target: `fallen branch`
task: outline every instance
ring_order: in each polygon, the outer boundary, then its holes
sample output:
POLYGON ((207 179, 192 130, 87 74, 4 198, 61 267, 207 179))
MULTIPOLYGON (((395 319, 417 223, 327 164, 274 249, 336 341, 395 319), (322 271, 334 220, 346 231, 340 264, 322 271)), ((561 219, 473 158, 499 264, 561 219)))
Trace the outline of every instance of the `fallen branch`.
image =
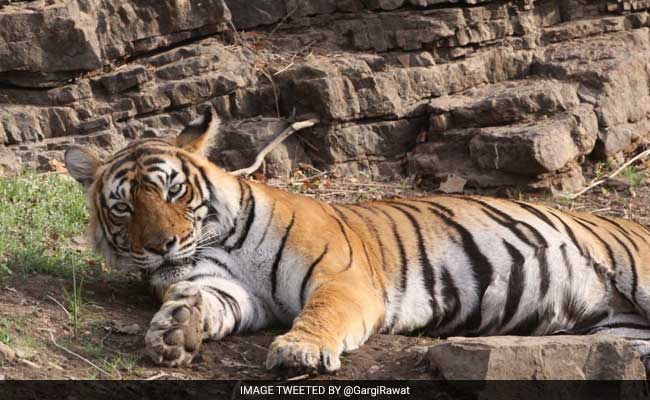
POLYGON ((72 317, 69 311, 58 301, 53 297, 50 295, 45 296, 56 304, 56 305, 60 306, 67 316, 67 317, 71 319, 72 317))
POLYGON ((112 375, 101 368, 84 357, 76 353, 57 343, 54 337, 52 330, 47 329, 48 333, 49 332, 52 343, 58 348, 64 351, 69 354, 74 356, 78 358, 91 366, 104 374, 109 377, 112 377, 112 375))
POLYGON ((650 149, 649 149, 642 152, 625 163, 615 171, 611 174, 603 178, 592 183, 585 188, 576 193, 566 195, 566 197, 570 199, 574 199, 585 193, 591 189, 602 184, 608 180, 614 177, 624 170, 627 167, 639 159, 643 158, 650 155, 650 149))
POLYGON ((319 123, 319 119, 311 119, 303 121, 295 122, 292 124, 282 132, 266 146, 262 150, 256 157, 255 162, 250 167, 230 172, 236 176, 248 176, 257 170, 261 166, 264 159, 271 151, 292 134, 297 131, 314 126, 315 124, 319 123))

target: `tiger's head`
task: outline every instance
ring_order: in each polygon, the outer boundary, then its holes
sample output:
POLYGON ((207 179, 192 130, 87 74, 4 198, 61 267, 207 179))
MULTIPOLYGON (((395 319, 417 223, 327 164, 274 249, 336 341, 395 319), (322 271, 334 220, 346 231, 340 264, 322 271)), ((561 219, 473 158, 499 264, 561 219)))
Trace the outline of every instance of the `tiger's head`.
POLYGON ((82 147, 72 146, 65 152, 65 163, 70 174, 86 188, 89 200, 90 218, 90 230, 97 249, 104 254, 108 263, 114 268, 139 269, 149 275, 154 286, 167 285, 180 280, 190 272, 203 250, 232 228, 239 205, 239 183, 237 179, 208 161, 205 155, 218 130, 219 120, 208 110, 203 116, 191 122, 174 140, 148 139, 134 141, 106 160, 101 160, 92 152, 82 147))

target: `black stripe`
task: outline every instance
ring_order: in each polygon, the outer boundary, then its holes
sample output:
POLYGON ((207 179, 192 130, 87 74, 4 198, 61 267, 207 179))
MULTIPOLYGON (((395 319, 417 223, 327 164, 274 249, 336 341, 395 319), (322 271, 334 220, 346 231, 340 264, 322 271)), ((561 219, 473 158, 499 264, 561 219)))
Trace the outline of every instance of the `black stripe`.
POLYGON ((416 212, 422 212, 420 211, 422 210, 417 207, 410 204, 406 203, 402 201, 390 200, 392 201, 386 201, 386 204, 393 205, 399 205, 409 209, 416 212))
POLYGON ((435 211, 434 214, 439 215, 440 212, 447 214, 447 217, 454 217, 455 213, 448 208, 434 202, 425 202, 430 206, 429 210, 435 211))
POLYGON ((208 208, 208 212, 206 216, 206 220, 209 222, 214 222, 218 223, 218 219, 219 217, 216 208, 212 204, 207 201, 204 202, 206 203, 208 208))
POLYGON ((571 333, 578 334, 585 334, 590 332, 597 324, 610 316, 608 310, 600 310, 586 315, 581 316, 580 320, 571 328, 571 333))
POLYGON ((102 228, 102 230, 107 241, 112 247, 116 247, 114 245, 113 239, 106 221, 104 213, 108 212, 110 216, 110 211, 106 202, 103 191, 104 191, 104 185, 102 180, 100 179, 98 189, 99 205, 96 204, 96 214, 102 228))
POLYGON ((109 169, 107 169, 102 178, 106 177, 115 173, 120 167, 129 162, 134 162, 135 158, 130 155, 128 156, 123 158, 112 163, 109 169))
POLYGON ((207 201, 202 201, 198 206, 192 209, 193 212, 197 212, 200 208, 204 207, 208 207, 209 205, 207 201))
POLYGON ((184 280, 192 282, 203 278, 213 278, 217 277, 217 276, 213 274, 202 273, 200 274, 194 275, 184 280))
POLYGON ((468 318, 467 325, 467 329, 472 330, 477 330, 481 325, 482 321, 481 308, 484 294, 492 280, 493 267, 485 255, 480 250, 472 234, 464 226, 432 207, 431 206, 430 211, 459 234, 461 238, 463 248, 472 266, 472 270, 475 280, 478 284, 477 291, 478 302, 474 307, 468 318))
MULTIPOLYGON (((584 223, 578 219, 572 218, 575 222, 581 226, 586 230, 592 235, 603 245, 607 252, 610 260, 610 264, 611 268, 615 269, 617 265, 616 264, 616 260, 614 255, 613 250, 610 245, 603 240, 600 236, 596 234, 596 232, 584 223)), ((568 217, 573 217, 569 214, 565 213, 568 217)))
POLYGON ((311 277, 314 269, 321 261, 328 251, 328 244, 326 244, 323 251, 309 267, 307 272, 304 277, 301 286, 300 295, 301 307, 304 307, 305 303, 305 292, 307 284, 311 277))
POLYGON ((532 335, 535 330, 539 327, 542 320, 540 315, 540 311, 535 311, 522 320, 513 327, 508 333, 509 335, 522 336, 528 336, 532 335))
POLYGON ((567 249, 567 244, 563 242, 560 246, 560 248, 562 255, 564 264, 567 271, 569 282, 573 281, 572 280, 573 274, 573 266, 568 256, 567 249))
POLYGON ((157 190, 161 188, 156 184, 158 183, 154 181, 146 175, 142 175, 141 178, 144 183, 144 185, 142 186, 147 187, 149 184, 152 189, 156 189, 157 190))
POLYGON ((594 216, 611 224, 615 226, 620 233, 621 233, 623 237, 627 239, 637 252, 641 251, 640 250, 638 246, 634 240, 629 235, 627 230, 622 227, 619 223, 610 218, 594 214, 594 216))
POLYGON ((563 312, 566 317, 568 321, 576 322, 580 320, 580 319, 584 313, 585 308, 585 304, 571 292, 571 287, 564 288, 564 295, 562 298, 562 306, 563 312))
POLYGON ((241 323, 241 317, 242 319, 241 310, 239 304, 233 296, 226 292, 213 286, 205 285, 200 288, 211 292, 217 299, 222 300, 227 302, 232 312, 234 321, 234 325, 232 331, 233 333, 237 332, 241 323))
POLYGON ((155 167, 151 167, 146 170, 146 173, 160 172, 166 175, 166 176, 168 175, 166 171, 160 167, 154 166, 155 167))
POLYGON ((204 168, 197 165, 188 160, 188 163, 198 170, 203 180, 204 181, 209 194, 208 200, 211 201, 215 198, 211 182, 208 178, 204 168))
POLYGON ((435 297, 435 277, 432 264, 429 259, 425 245, 421 226, 413 216, 407 211, 400 208, 400 204, 392 203, 393 208, 399 211, 405 215, 411 224, 416 235, 418 248, 418 257, 421 261, 421 266, 425 287, 428 292, 430 297, 429 302, 432 312, 432 322, 437 319, 437 323, 431 326, 434 328, 438 326, 442 317, 439 306, 435 297))
POLYGON ((337 223, 347 243, 348 249, 348 254, 349 258, 348 263, 346 267, 343 271, 347 270, 352 267, 353 257, 353 250, 350 239, 344 227, 343 222, 349 227, 347 220, 347 218, 342 212, 332 205, 331 204, 331 208, 341 217, 336 219, 333 215, 332 217, 337 223))
MULTIPOLYGON (((169 182, 173 181, 176 176, 178 175, 178 171, 177 171, 173 169, 168 175, 167 181, 169 182)), ((184 174, 186 178, 186 180, 188 180, 190 179, 189 172, 190 171, 186 172, 184 170, 184 174)))
MULTIPOLYGON (((397 226, 393 218, 385 211, 377 207, 376 210, 384 215, 388 220, 391 226, 392 233, 396 241, 400 258, 399 262, 400 266, 400 285, 399 290, 401 294, 399 301, 400 305, 404 297, 408 282, 408 262, 403 241, 398 231, 397 226)), ((391 328, 394 323, 396 315, 391 315, 389 320, 387 321, 386 326, 391 328)), ((395 308, 399 310, 399 306, 395 308)))
MULTIPOLYGON (((385 247, 381 241, 379 233, 372 219, 368 218, 364 216, 359 212, 348 206, 348 210, 358 216, 364 223, 372 233, 373 237, 376 241, 378 245, 380 252, 381 261, 382 268, 385 268, 386 251, 385 247)), ((368 210, 369 209, 365 207, 360 205, 353 205, 359 207, 363 209, 368 210)))
POLYGON ((430 200, 426 200, 422 198, 412 198, 407 200, 415 202, 420 202, 436 208, 440 211, 445 213, 449 216, 451 217, 455 216, 455 213, 449 208, 442 205, 437 202, 430 200))
POLYGON ((578 250, 581 256, 585 257, 588 256, 586 251, 583 248, 580 242, 578 241, 574 231, 564 220, 563 218, 552 211, 548 210, 549 214, 553 215, 563 226, 570 239, 574 245, 578 250))
POLYGON ((534 215, 543 221, 552 228, 557 231, 559 230, 548 216, 543 213, 542 211, 531 205, 523 202, 514 201, 514 203, 518 205, 530 213, 534 215))
POLYGON ((582 222, 586 224, 588 224, 594 227, 599 228, 599 225, 587 219, 573 214, 567 213, 565 214, 570 218, 571 218, 577 222, 582 222))
POLYGON ((445 310, 444 316, 440 323, 441 327, 450 322, 456 317, 460 310, 461 302, 458 289, 454 282, 452 277, 446 266, 442 265, 441 268, 441 275, 442 293, 444 297, 444 301, 447 306, 445 310))
POLYGON ((508 288, 504 313, 502 321, 502 326, 505 327, 509 323, 516 313, 520 304, 525 285, 525 274, 524 267, 525 259, 521 252, 513 245, 503 239, 503 243, 509 253, 511 260, 510 273, 508 283, 508 288))
MULTIPOLYGON (((349 208, 353 206, 345 206, 345 209, 358 216, 371 233, 371 235, 376 241, 380 251, 380 264, 385 270, 385 250, 384 245, 380 238, 376 227, 373 222, 365 217, 359 211, 349 208)), ((376 276, 376 268, 369 255, 365 243, 361 241, 367 261, 373 275, 376 276)), ((388 302, 387 292, 383 278, 376 278, 381 288, 383 298, 386 305, 388 302)), ((359 205, 352 205, 356 207, 360 207, 359 205)), ((366 208, 361 207, 362 209, 366 208)))
POLYGON ((250 187, 247 183, 243 182, 243 183, 247 189, 248 199, 246 207, 247 216, 244 227, 237 240, 235 244, 227 249, 229 251, 236 249, 240 249, 245 241, 255 218, 255 211, 256 203, 255 198, 252 191, 250 187))
POLYGON ((632 281, 631 296, 633 304, 638 305, 637 298, 636 299, 638 287, 638 273, 637 269, 636 260, 630 249, 617 236, 612 233, 610 234, 624 250, 629 258, 630 264, 630 268, 632 275, 632 281))
POLYGON ((506 213, 482 200, 471 198, 466 198, 467 201, 478 203, 487 209, 481 209, 485 214, 496 222, 508 229, 514 234, 523 242, 532 247, 538 260, 541 280, 540 285, 540 298, 544 298, 547 293, 550 286, 550 282, 551 276, 548 263, 547 256, 548 243, 542 234, 531 225, 525 222, 515 219, 506 213), (527 236, 518 227, 519 224, 525 227, 535 236, 536 243, 531 243, 527 236), (492 214, 486 210, 491 210, 492 214))
POLYGON ((215 264, 219 267, 225 270, 226 272, 232 276, 233 275, 231 271, 226 264, 219 260, 213 257, 209 256, 205 256, 202 258, 204 258, 215 264))
POLYGON ((269 218, 265 227, 262 235, 256 247, 260 247, 265 240, 270 226, 273 220, 276 205, 276 201, 274 200, 272 204, 272 207, 270 213, 269 218))
POLYGON ((126 168, 118 172, 113 176, 112 180, 118 180, 122 178, 127 174, 130 172, 136 170, 132 167, 130 168, 126 168))
POLYGON ((615 323, 597 326, 593 328, 625 328, 641 330, 650 330, 650 325, 646 325, 628 322, 618 322, 620 323, 615 323))
POLYGON ((295 212, 293 212, 291 218, 290 222, 286 229, 284 234, 280 242, 280 244, 275 256, 271 271, 271 292, 273 299, 277 301, 275 298, 275 296, 277 285, 277 273, 282 257, 287 240, 295 221, 295 212))

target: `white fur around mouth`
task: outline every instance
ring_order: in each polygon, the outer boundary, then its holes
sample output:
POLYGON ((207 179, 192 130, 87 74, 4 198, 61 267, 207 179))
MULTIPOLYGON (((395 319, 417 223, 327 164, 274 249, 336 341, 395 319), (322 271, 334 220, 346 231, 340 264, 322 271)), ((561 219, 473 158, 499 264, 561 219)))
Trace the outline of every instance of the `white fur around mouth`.
POLYGON ((190 272, 193 267, 190 259, 178 259, 180 260, 166 261, 153 271, 150 274, 151 283, 155 285, 166 284, 171 284, 179 281, 190 272))

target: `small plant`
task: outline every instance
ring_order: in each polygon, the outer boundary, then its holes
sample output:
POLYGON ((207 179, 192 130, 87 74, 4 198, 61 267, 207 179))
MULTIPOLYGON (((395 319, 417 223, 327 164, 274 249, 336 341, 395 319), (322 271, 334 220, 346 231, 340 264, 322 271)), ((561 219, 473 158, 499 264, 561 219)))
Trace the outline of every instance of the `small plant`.
POLYGON ((8 321, 4 320, 0 320, 0 343, 3 343, 9 345, 13 343, 14 342, 13 338, 9 332, 8 327, 8 321))
POLYGON ((638 187, 644 182, 645 178, 644 174, 637 169, 636 167, 632 166, 628 166, 622 171, 622 175, 629 181, 632 187, 638 187))
POLYGON ((609 162, 605 161, 601 161, 597 163, 596 162, 594 170, 596 179, 600 179, 604 177, 609 168, 609 162))
POLYGON ((83 305, 82 293, 83 277, 80 281, 78 286, 77 283, 77 277, 76 270, 73 265, 72 272, 72 277, 73 283, 72 294, 67 289, 63 289, 70 311, 74 334, 74 338, 78 337, 78 332, 81 324, 80 319, 81 309, 83 305))
POLYGON ((134 356, 125 356, 119 355, 104 359, 103 362, 108 372, 115 372, 116 377, 120 377, 121 375, 119 371, 123 371, 129 373, 136 369, 137 365, 138 357, 134 356))

